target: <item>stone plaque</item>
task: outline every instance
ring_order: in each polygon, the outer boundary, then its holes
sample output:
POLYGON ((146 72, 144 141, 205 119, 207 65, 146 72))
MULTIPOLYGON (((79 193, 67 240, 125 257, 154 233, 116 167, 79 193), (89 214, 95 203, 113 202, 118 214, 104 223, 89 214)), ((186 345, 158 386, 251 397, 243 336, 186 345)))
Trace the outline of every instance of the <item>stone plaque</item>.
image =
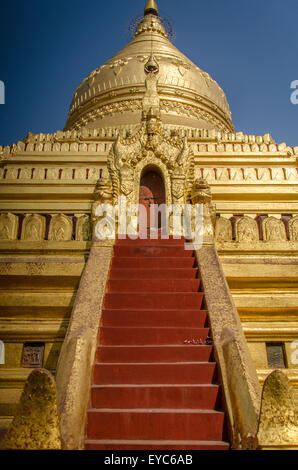
POLYGON ((24 346, 23 352, 22 367, 27 368, 42 368, 43 364, 44 350, 44 343, 25 343, 24 346))
POLYGON ((284 347, 283 343, 267 343, 266 346, 268 363, 268 367, 271 368, 286 368, 286 363, 284 351, 284 347))

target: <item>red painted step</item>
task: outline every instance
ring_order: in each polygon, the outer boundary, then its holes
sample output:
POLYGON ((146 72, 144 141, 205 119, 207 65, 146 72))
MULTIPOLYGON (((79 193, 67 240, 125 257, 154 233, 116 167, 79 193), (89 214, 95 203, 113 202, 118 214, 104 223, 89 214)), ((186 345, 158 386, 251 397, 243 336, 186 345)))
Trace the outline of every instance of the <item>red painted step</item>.
POLYGON ((209 328, 198 328, 154 327, 101 327, 100 334, 100 341, 102 345, 152 345, 157 344, 162 345, 166 344, 171 345, 184 345, 188 342, 192 342, 195 344, 200 344, 200 339, 204 344, 209 334, 209 328))
POLYGON ((135 346, 100 346, 97 350, 97 362, 106 362, 110 363, 115 362, 119 362, 120 357, 122 362, 135 362, 137 357, 138 362, 194 362, 196 361, 201 362, 210 360, 213 347, 204 345, 184 345, 179 346, 175 345, 135 346))
POLYGON ((203 297, 203 293, 192 293, 188 292, 178 293, 173 292, 169 293, 141 293, 137 292, 132 295, 125 293, 106 293, 104 307, 106 309, 115 309, 119 308, 128 309, 135 308, 152 309, 156 308, 161 309, 196 309, 200 310, 201 308, 203 297))
POLYGON ((143 384, 139 385, 123 384, 112 385, 93 385, 91 392, 92 408, 128 408, 149 409, 153 408, 190 409, 214 409, 218 399, 218 391, 219 387, 216 385, 204 385, 158 384, 143 384))
POLYGON ((93 384, 149 384, 147 383, 156 384, 160 383, 169 384, 210 384, 213 380, 215 372, 215 363, 205 362, 196 362, 192 363, 104 363, 95 363, 93 384))
POLYGON ((153 246, 149 245, 145 246, 140 245, 138 246, 115 245, 114 250, 115 257, 131 257, 148 257, 146 256, 153 257, 193 257, 193 250, 184 250, 183 247, 177 246, 159 246, 161 245, 153 246))
POLYGON ((140 409, 90 409, 88 412, 88 435, 95 439, 138 439, 145 440, 153 438, 157 440, 163 439, 168 440, 176 439, 179 440, 222 440, 222 431, 224 420, 224 413, 211 410, 204 410, 152 409, 148 410, 140 409))
POLYGON ((157 246, 155 245, 164 246, 175 245, 177 246, 184 247, 186 241, 185 237, 177 238, 173 238, 173 236, 169 236, 169 238, 162 238, 160 237, 156 239, 148 237, 147 235, 147 238, 138 238, 132 239, 127 236, 126 238, 118 238, 117 243, 118 246, 124 245, 127 246, 146 246, 150 245, 157 246))
POLYGON ((201 287, 193 251, 185 249, 185 239, 175 240, 118 240, 115 246, 111 269, 105 297, 91 389, 91 401, 87 416, 87 436, 84 448, 102 450, 136 450, 140 449, 165 450, 178 449, 227 450, 229 445, 225 440, 224 414, 221 410, 221 396, 217 378, 216 364, 212 362, 213 348, 205 343, 210 333, 207 320, 207 311, 202 309, 204 293, 198 291, 201 287))
POLYGON ((141 279, 180 279, 187 280, 194 279, 197 274, 197 268, 171 268, 173 269, 165 268, 112 268, 110 274, 110 280, 114 280, 141 279))
POLYGON ((109 292, 118 292, 116 293, 125 292, 131 293, 134 292, 139 293, 152 292, 150 293, 157 292, 157 293, 164 292, 179 292, 183 293, 190 292, 198 292, 200 284, 200 280, 196 279, 148 279, 144 280, 140 279, 136 279, 132 280, 127 279, 125 280, 112 280, 108 281, 108 286, 107 288, 109 292))
POLYGON ((120 327, 118 326, 128 327, 132 326, 137 327, 163 327, 167 326, 176 327, 194 327, 202 328, 205 326, 207 317, 207 311, 203 310, 188 310, 184 309, 176 310, 161 310, 157 309, 153 310, 146 310, 134 309, 127 310, 118 308, 120 309, 110 309, 103 310, 102 317, 102 326, 109 326, 120 327))
POLYGON ((117 245, 145 245, 143 244, 150 245, 148 244, 157 245, 166 245, 170 244, 177 245, 182 245, 187 241, 185 237, 174 238, 173 234, 166 237, 160 233, 158 235, 154 235, 155 238, 153 238, 153 235, 148 234, 144 236, 142 234, 142 238, 131 235, 132 236, 124 235, 118 235, 117 245))
POLYGON ((187 257, 183 256, 177 257, 169 257, 171 256, 161 258, 153 257, 141 257, 133 256, 127 257, 121 256, 123 257, 114 257, 112 261, 112 268, 134 268, 132 269, 144 268, 148 269, 153 268, 193 268, 195 265, 195 259, 192 257, 187 257))
POLYGON ((229 450, 229 445, 227 442, 217 441, 191 441, 163 440, 159 441, 153 440, 87 440, 85 444, 86 450, 210 450, 221 450, 219 451, 229 450))

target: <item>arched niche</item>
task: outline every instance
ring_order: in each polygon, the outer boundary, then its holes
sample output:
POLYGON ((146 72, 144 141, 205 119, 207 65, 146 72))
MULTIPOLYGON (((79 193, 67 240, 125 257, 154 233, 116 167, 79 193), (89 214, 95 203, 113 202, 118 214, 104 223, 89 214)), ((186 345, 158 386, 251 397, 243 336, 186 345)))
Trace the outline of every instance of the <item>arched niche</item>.
POLYGON ((162 216, 160 211, 155 215, 151 213, 152 206, 157 206, 160 208, 166 202, 164 181, 160 173, 153 168, 145 168, 140 180, 139 199, 139 204, 144 210, 139 212, 139 230, 142 231, 147 230, 151 227, 156 229, 160 229, 162 225, 162 216))
POLYGON ((169 206, 172 204, 171 181, 169 173, 167 168, 160 160, 155 157, 150 158, 150 162, 146 161, 146 159, 139 162, 135 169, 134 193, 133 202, 135 204, 139 204, 140 194, 140 185, 143 175, 151 171, 158 173, 161 177, 164 183, 165 193, 165 203, 169 206))

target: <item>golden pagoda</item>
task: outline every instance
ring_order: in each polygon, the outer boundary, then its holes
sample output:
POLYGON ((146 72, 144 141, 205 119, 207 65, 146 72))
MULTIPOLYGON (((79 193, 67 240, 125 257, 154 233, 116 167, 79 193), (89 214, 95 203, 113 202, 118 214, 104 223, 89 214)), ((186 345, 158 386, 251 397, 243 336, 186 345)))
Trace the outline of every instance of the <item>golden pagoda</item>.
MULTIPOLYGON (((202 244, 192 251, 200 279, 200 290, 204 295, 204 310, 208 311, 208 325, 222 393, 227 432, 225 438, 231 449, 298 449, 297 414, 298 365, 298 267, 297 148, 275 142, 271 135, 247 135, 234 131, 230 108, 223 90, 208 74, 193 63, 170 42, 154 0, 148 0, 132 40, 117 54, 90 74, 75 91, 64 130, 51 134, 31 134, 12 146, 0 147, 0 290, 0 437, 3 448, 48 448, 87 449, 86 432, 98 342, 106 333, 102 321, 107 309, 111 286, 117 285, 120 300, 121 282, 110 276, 118 253, 138 253, 138 241, 126 247, 117 246, 117 231, 121 217, 118 202, 122 196, 131 204, 160 199, 169 207, 199 204, 203 209, 202 244), (96 227, 103 215, 98 209, 107 203, 116 210, 116 237, 99 238, 96 227), (47 423, 43 429, 38 421, 43 419, 47 423)), ((193 425, 185 431, 185 437, 167 439, 173 443, 166 447, 161 438, 133 438, 130 447, 122 447, 128 438, 122 436, 96 438, 98 448, 167 448, 177 449, 203 448, 193 425)), ((180 336, 188 347, 211 347, 195 338, 180 336)), ((166 428, 178 427, 172 415, 168 419, 166 428)), ((120 369, 115 366, 111 384, 120 369)), ((170 235, 175 235, 171 218, 170 235)), ((138 224, 137 214, 130 222, 138 224)), ((180 323, 181 334, 187 328, 180 323)), ((129 289, 126 298, 134 296, 129 289)))

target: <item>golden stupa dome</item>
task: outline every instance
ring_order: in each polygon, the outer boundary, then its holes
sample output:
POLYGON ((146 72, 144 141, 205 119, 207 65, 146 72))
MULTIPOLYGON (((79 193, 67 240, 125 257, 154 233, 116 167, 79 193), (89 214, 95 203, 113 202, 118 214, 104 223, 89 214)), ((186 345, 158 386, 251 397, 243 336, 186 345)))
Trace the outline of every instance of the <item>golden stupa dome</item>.
POLYGON ((160 98, 161 118, 164 124, 197 128, 216 129, 220 131, 230 132, 234 130, 229 107, 224 92, 216 82, 205 72, 198 67, 183 54, 169 41, 166 31, 159 18, 155 0, 148 0, 145 7, 144 16, 138 25, 133 40, 118 53, 103 65, 89 75, 78 87, 71 103, 67 123, 64 130, 79 129, 84 127, 93 128, 131 125, 140 124, 142 109, 142 101, 145 91, 145 80, 146 76, 144 68, 152 55, 158 63, 158 93, 160 98))

